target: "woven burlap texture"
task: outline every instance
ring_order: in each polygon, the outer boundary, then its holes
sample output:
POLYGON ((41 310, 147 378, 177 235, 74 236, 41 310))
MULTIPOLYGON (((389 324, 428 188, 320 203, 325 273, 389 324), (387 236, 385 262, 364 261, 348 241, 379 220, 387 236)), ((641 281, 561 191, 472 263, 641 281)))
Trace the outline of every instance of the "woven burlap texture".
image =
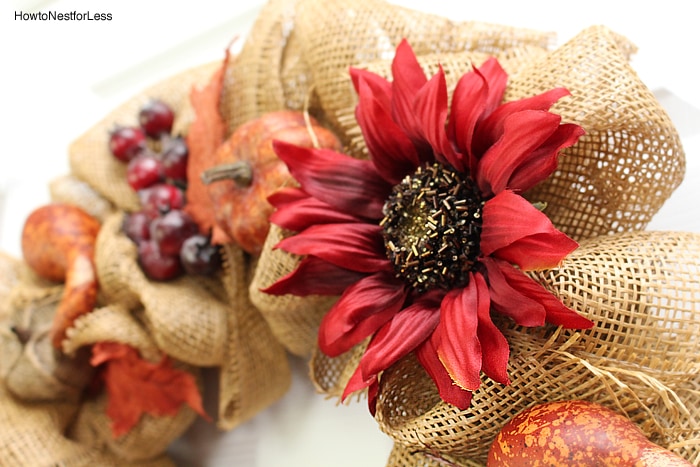
POLYGON ((149 86, 116 108, 72 143, 69 149, 70 174, 52 181, 51 196, 93 208, 104 223, 98 239, 96 259, 104 308, 77 323, 64 344, 64 350, 69 353, 87 343, 98 341, 111 333, 139 348, 143 356, 154 358, 161 351, 180 361, 199 367, 218 367, 220 371, 218 426, 223 429, 234 428, 277 400, 287 389, 291 380, 285 349, 276 341, 267 324, 247 298, 250 266, 247 257, 228 247, 225 252, 227 266, 225 273, 213 278, 182 277, 171 282, 148 281, 137 264, 135 245, 119 231, 124 212, 140 210, 139 198, 126 181, 126 165, 116 160, 108 151, 108 132, 118 125, 136 125, 139 108, 150 99, 157 98, 169 104, 175 112, 174 134, 185 135, 194 116, 190 100, 191 91, 206 84, 220 63, 216 62, 195 67, 149 86))
POLYGON ((566 331, 551 328, 523 329, 503 320, 500 325, 511 345, 509 372, 513 384, 504 387, 485 378, 468 411, 461 411, 440 401, 432 382, 414 358, 405 359, 382 376, 377 418, 380 428, 409 450, 440 456, 456 465, 466 465, 470 462, 484 462, 489 447, 499 428, 513 415, 534 404, 553 400, 584 399, 600 403, 626 415, 639 426, 650 439, 697 464, 700 460, 700 395, 698 391, 700 363, 697 359, 700 346, 700 234, 668 232, 630 232, 586 240, 559 268, 532 274, 566 304, 595 321, 596 327, 586 332, 566 331))
MULTIPOLYGON (((80 395, 91 378, 92 370, 87 361, 85 349, 75 349, 76 359, 55 351, 47 336, 53 314, 62 294, 62 286, 49 283, 37 278, 21 261, 5 255, 0 255, 0 283, 4 284, 0 291, 0 345, 3 351, 0 366, 0 425, 12 428, 2 430, 0 437, 0 466, 64 465, 69 466, 173 466, 172 462, 164 455, 165 447, 161 441, 159 450, 154 451, 152 440, 148 440, 150 452, 148 456, 138 456, 144 452, 136 447, 126 458, 102 445, 91 445, 78 440, 70 432, 78 426, 76 417, 88 403, 82 404, 80 395)), ((137 427, 137 431, 149 430, 156 433, 164 431, 162 425, 154 429, 152 421, 141 421, 137 427)), ((109 431, 109 420, 101 420, 98 425, 109 431)), ((155 424, 174 426, 170 419, 163 419, 155 424)), ((111 433, 105 433, 105 439, 112 439, 111 433)), ((96 426, 93 418, 91 428, 96 426)), ((158 439, 165 439, 161 433, 158 439)), ((188 425, 180 425, 182 430, 188 425)))
MULTIPOLYGON (((546 181, 525 195, 531 200, 546 203, 546 211, 556 226, 577 240, 625 238, 626 232, 641 232, 681 182, 685 171, 685 157, 677 131, 665 111, 628 62, 636 49, 632 42, 603 26, 592 26, 554 50, 546 50, 549 35, 521 35, 524 31, 473 24, 462 25, 459 34, 507 37, 502 46, 464 47, 468 51, 455 55, 449 48, 454 32, 442 31, 442 40, 423 31, 398 8, 374 1, 360 3, 299 1, 269 3, 260 27, 229 70, 229 99, 243 109, 240 118, 248 118, 279 106, 305 102, 309 110, 336 130, 352 156, 367 156, 353 114, 356 101, 347 70, 349 66, 363 67, 389 77, 390 61, 399 39, 407 36, 427 74, 435 73, 438 61, 445 70, 448 86, 488 54, 498 56, 510 74, 506 101, 530 96, 563 85, 573 94, 557 103, 553 109, 565 120, 583 125, 587 135, 562 155, 559 169, 546 181), (240 74, 256 81, 255 69, 269 73, 270 86, 255 85, 240 74), (288 57, 294 57, 294 77, 286 75, 288 57), (247 86, 256 86, 257 93, 245 92, 247 86), (296 92, 301 89, 309 95, 303 100, 296 92)), ((487 381, 475 401, 478 406, 468 412, 452 414, 442 405, 432 382, 413 359, 406 359, 383 375, 378 418, 380 425, 399 445, 397 459, 416 450, 463 465, 482 462, 495 431, 524 404, 567 397, 591 397, 631 416, 650 437, 687 457, 696 458, 697 418, 691 377, 696 367, 677 372, 667 367, 652 367, 647 361, 627 363, 637 350, 616 338, 594 356, 576 354, 570 362, 566 351, 579 350, 581 335, 559 334, 548 328, 535 331, 509 328, 510 322, 501 323, 513 346, 513 359, 523 352, 539 352, 540 361, 530 358, 520 372, 511 369, 511 376, 527 388, 519 391, 517 383, 505 389, 487 381), (471 421, 488 408, 490 415, 476 428, 453 422, 453 417, 471 421), (628 387, 639 388, 642 398, 628 387)), ((312 376, 318 388, 330 396, 339 396, 363 349, 335 359, 326 358, 315 349, 315 329, 333 299, 266 296, 259 291, 295 268, 299 259, 273 248, 282 237, 294 234, 272 227, 251 287, 251 297, 286 346, 298 353, 312 352, 312 376)), ((601 294, 580 309, 600 321, 596 329, 608 330, 627 325, 625 333, 647 337, 648 331, 627 326, 635 320, 620 314, 593 315, 606 295, 601 294)), ((664 254, 679 259, 696 241, 670 232, 664 254)), ((697 330, 697 294, 694 290, 687 315, 673 318, 669 326, 697 330)), ((691 364, 696 351, 671 340, 671 354, 682 353, 691 364)), ((588 281, 607 281, 609 273, 595 277, 602 265, 599 257, 588 281)), ((556 280, 569 285, 566 274, 556 280)), ((691 291, 698 283, 687 279, 691 291)), ((667 324, 656 324, 650 328, 658 330, 667 324)), ((609 254, 617 254, 611 242, 609 254)), ((578 272, 570 271, 573 282, 578 272)), ((485 44, 475 39, 470 44, 485 44)))
MULTIPOLYGON (((247 256, 235 246, 225 246, 223 252, 225 267, 221 275, 212 277, 184 276, 173 281, 157 282, 148 280, 137 265, 135 244, 120 232, 123 213, 117 213, 105 222, 98 236, 96 251, 96 261, 101 290, 110 306, 118 305, 138 316, 158 349, 178 360, 200 367, 217 366, 220 370, 218 426, 223 429, 231 429, 246 421, 282 396, 289 387, 291 376, 285 351, 272 333, 267 323, 249 301, 247 292, 251 270, 247 256)), ((77 330, 87 327, 80 322, 70 334, 76 338, 77 330)), ((138 334, 129 331, 130 340, 138 334)), ((110 323, 113 333, 119 328, 110 323)), ((104 330, 104 324, 97 329, 104 330)))

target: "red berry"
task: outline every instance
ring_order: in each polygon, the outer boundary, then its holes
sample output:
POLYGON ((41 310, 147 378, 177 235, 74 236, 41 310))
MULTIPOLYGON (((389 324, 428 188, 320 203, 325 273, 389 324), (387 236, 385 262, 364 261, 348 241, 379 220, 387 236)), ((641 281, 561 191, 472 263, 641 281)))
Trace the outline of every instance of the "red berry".
POLYGON ((174 119, 174 113, 171 107, 162 101, 157 99, 152 99, 143 106, 139 112, 139 124, 148 136, 157 137, 162 134, 171 132, 174 119))
POLYGON ((183 211, 178 209, 174 209, 155 219, 151 224, 151 239, 155 241, 162 254, 167 255, 179 255, 182 246, 186 239, 198 233, 198 226, 190 215, 183 211))
POLYGON ((180 251, 180 260, 185 271, 190 274, 205 275, 211 275, 221 268, 221 257, 219 247, 211 244, 209 237, 201 234, 195 234, 184 241, 180 251))
POLYGON ((143 154, 131 160, 128 164, 126 176, 128 184, 136 191, 152 186, 164 180, 164 171, 163 162, 152 154, 143 154))
POLYGON ((185 183, 187 179, 188 147, 185 141, 181 136, 174 138, 168 138, 164 139, 162 153, 161 157, 163 162, 164 176, 176 183, 185 183))
POLYGON ((122 223, 122 230, 126 236, 134 242, 138 244, 146 240, 150 239, 150 225, 154 217, 145 211, 138 211, 125 214, 122 223))
POLYGON ((160 251, 154 240, 148 240, 138 244, 138 263, 145 275, 151 280, 164 281, 170 280, 182 275, 184 271, 180 262, 179 256, 165 255, 160 251))
POLYGON ((110 151, 114 157, 123 162, 128 162, 146 150, 146 136, 143 130, 137 127, 129 127, 119 126, 110 132, 109 141, 109 147, 110 151))
POLYGON ((174 209, 180 209, 184 207, 185 201, 183 190, 173 185, 165 183, 158 183, 147 188, 139 190, 137 193, 143 210, 156 215, 165 213, 174 209))

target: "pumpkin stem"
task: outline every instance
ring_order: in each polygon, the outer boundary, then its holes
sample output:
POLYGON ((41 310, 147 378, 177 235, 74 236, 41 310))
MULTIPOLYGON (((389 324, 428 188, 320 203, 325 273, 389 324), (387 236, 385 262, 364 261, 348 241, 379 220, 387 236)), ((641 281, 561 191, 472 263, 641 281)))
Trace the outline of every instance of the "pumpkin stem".
POLYGON ((251 164, 246 161, 238 161, 234 163, 223 164, 204 170, 200 176, 202 182, 206 185, 219 181, 226 180, 232 180, 240 187, 246 187, 251 185, 253 177, 253 172, 251 164))

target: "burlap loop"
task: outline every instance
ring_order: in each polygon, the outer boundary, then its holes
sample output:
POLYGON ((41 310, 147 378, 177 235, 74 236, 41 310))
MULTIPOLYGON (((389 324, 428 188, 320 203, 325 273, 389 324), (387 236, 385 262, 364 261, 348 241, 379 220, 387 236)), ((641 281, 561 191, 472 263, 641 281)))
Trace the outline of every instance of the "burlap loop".
MULTIPOLYGON (((1 431, 0 440, 0 465, 14 466, 19 465, 111 466, 126 465, 125 458, 100 448, 83 444, 68 434, 77 414, 82 411, 84 390, 93 377, 94 370, 89 363, 89 348, 85 345, 96 341, 69 340, 72 352, 64 353, 55 351, 48 336, 51 320, 62 293, 62 286, 38 280, 21 261, 2 255, 0 259, 0 283, 9 287, 0 290, 0 343, 2 350, 0 368, 0 425, 13 428, 1 431)), ((150 451, 148 462, 127 462, 130 465, 172 466, 171 461, 162 454, 165 450, 161 441, 161 452, 150 451)), ((108 330, 103 328, 103 337, 107 340, 118 340, 119 335, 114 329, 108 330)), ((100 422, 104 433, 109 430, 109 421, 91 421, 91 432, 100 422)), ((90 320, 94 323, 102 313, 98 311, 84 316, 80 320, 90 320)), ((79 335, 86 325, 80 325, 70 332, 79 335)), ((135 341, 131 334, 125 342, 135 341)), ((180 426, 178 433, 187 427, 180 426)), ((148 449, 153 449, 150 442, 148 449)))
POLYGON ((71 175, 84 182, 120 210, 133 212, 141 208, 138 197, 126 180, 126 165, 111 155, 108 145, 108 135, 117 125, 130 126, 138 125, 138 112, 140 107, 152 98, 161 99, 172 107, 176 116, 173 130, 173 134, 185 134, 193 117, 189 96, 191 88, 205 83, 219 64, 212 63, 199 66, 170 77, 147 88, 118 107, 73 142, 69 148, 69 159, 71 175))
POLYGON ((553 41, 552 33, 479 22, 454 22, 442 17, 396 6, 380 0, 272 0, 265 5, 236 61, 227 72, 227 84, 222 103, 222 112, 231 129, 266 112, 286 107, 298 110, 308 106, 311 113, 332 125, 343 141, 347 142, 336 117, 336 110, 347 108, 353 101, 352 90, 347 75, 348 67, 381 59, 390 59, 398 42, 404 37, 408 38, 419 54, 469 51, 496 54, 515 47, 528 46, 547 48, 553 41))
POLYGON ((224 361, 220 371, 219 416, 217 424, 221 429, 232 429, 251 418, 285 394, 291 383, 291 372, 285 349, 275 336, 267 322, 251 302, 248 293, 251 276, 254 270, 254 262, 239 248, 234 245, 224 245, 225 271, 223 282, 231 308, 235 311, 228 314, 227 335, 224 361))
POLYGON ((525 408, 540 402, 569 399, 584 399, 600 403, 627 415, 653 440, 695 463, 700 461, 700 395, 698 391, 700 364, 696 358, 700 348, 700 278, 697 265, 700 261, 700 235, 669 232, 631 232, 587 240, 558 268, 536 273, 536 278, 569 306, 595 321, 594 329, 580 332, 548 328, 523 329, 504 319, 499 324, 511 346, 509 369, 512 385, 504 386, 484 378, 468 410, 461 411, 441 401, 432 382, 415 358, 408 357, 382 375, 376 418, 381 429, 408 450, 437 455, 459 466, 484 461, 492 440, 506 421, 525 408))
POLYGON ((67 330, 67 337, 63 343, 63 350, 67 355, 71 355, 83 348, 101 342, 107 342, 112 341, 121 343, 137 349, 142 358, 151 362, 158 362, 162 356, 162 352, 149 332, 133 313, 119 304, 112 304, 99 307, 89 313, 79 317, 71 328, 67 330))
POLYGON ((628 61, 629 54, 636 49, 628 40, 602 26, 595 26, 585 30, 546 56, 523 67, 510 79, 505 100, 521 98, 558 86, 566 87, 573 95, 556 103, 553 108, 564 120, 579 123, 586 131, 586 135, 560 157, 558 171, 526 195, 530 199, 547 203, 547 214, 562 231, 577 239, 633 230, 643 230, 681 182, 685 172, 685 156, 677 129, 657 99, 641 80, 628 61))
POLYGON ((327 297, 298 297, 290 295, 274 296, 264 293, 263 289, 269 286, 281 277, 293 270, 298 263, 299 258, 273 248, 284 236, 289 234, 273 224, 267 237, 250 286, 250 298, 269 324, 275 336, 290 353, 300 356, 310 356, 316 344, 316 336, 321 318, 336 299, 327 297))
POLYGON ((89 467, 96 466, 115 467, 127 465, 138 467, 174 467, 173 463, 164 454, 145 462, 127 462, 113 455, 90 447, 77 442, 64 435, 65 428, 74 416, 77 408, 75 404, 67 402, 33 403, 26 403, 17 400, 5 390, 4 386, 0 384, 0 425, 7 428, 0 431, 0 465, 9 467, 22 466, 44 466, 89 467))
POLYGON ((52 346, 49 334, 49 327, 32 333, 27 342, 23 345, 21 354, 17 358, 5 377, 5 385, 9 391, 22 400, 32 402, 60 400, 78 401, 84 389, 92 377, 92 368, 89 363, 89 353, 80 350, 72 356, 68 356, 56 351, 52 346))
POLYGON ((117 213, 105 221, 97 239, 95 258, 101 290, 107 303, 120 305, 132 311, 142 310, 146 327, 159 348, 174 358, 198 366, 214 366, 222 364, 227 333, 227 317, 229 307, 224 298, 222 289, 216 278, 185 276, 169 282, 148 281, 137 262, 136 245, 121 232, 123 213, 117 213))
POLYGON ((61 176, 57 177, 49 182, 49 193, 52 201, 66 203, 76 205, 92 216, 102 222, 115 211, 114 205, 105 198, 87 183, 71 174, 61 176))

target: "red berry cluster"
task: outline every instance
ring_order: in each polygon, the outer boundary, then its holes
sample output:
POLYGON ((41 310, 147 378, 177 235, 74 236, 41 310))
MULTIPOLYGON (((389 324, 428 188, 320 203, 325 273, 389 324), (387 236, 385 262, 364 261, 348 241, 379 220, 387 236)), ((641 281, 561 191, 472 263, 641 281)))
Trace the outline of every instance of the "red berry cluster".
POLYGON ((187 274, 211 275, 221 267, 220 249, 211 243, 209 237, 200 233, 197 225, 191 216, 184 210, 187 173, 188 150, 184 137, 171 135, 175 113, 170 106, 162 101, 153 98, 138 111, 139 126, 118 126, 109 134, 109 148, 114 157, 127 164, 126 178, 129 185, 138 193, 141 210, 125 214, 122 230, 138 247, 138 263, 146 275, 153 280, 165 281, 187 274))

